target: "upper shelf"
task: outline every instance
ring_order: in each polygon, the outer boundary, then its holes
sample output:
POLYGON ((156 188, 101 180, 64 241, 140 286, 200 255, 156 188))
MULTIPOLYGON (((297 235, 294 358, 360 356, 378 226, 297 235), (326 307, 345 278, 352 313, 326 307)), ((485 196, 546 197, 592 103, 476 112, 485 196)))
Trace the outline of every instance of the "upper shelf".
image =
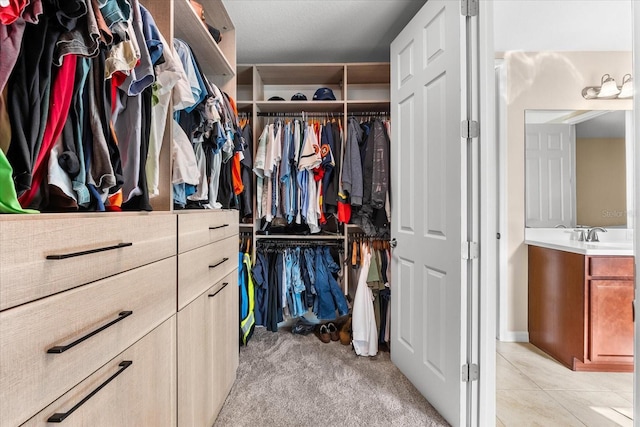
MULTIPOLYGON (((175 15, 174 36, 188 43, 197 59, 203 73, 208 76, 223 76, 230 79, 236 74, 234 68, 213 38, 196 13, 188 0, 175 0, 175 15)), ((221 31, 223 39, 225 31, 233 30, 233 25, 220 1, 205 1, 205 19, 211 25, 221 31)))
POLYGON ((350 63, 346 65, 347 73, 347 80, 349 84, 389 84, 390 80, 390 63, 350 63))
POLYGON ((343 65, 329 64, 262 64, 256 66, 256 70, 265 85, 304 85, 308 84, 321 85, 338 85, 342 83, 344 79, 344 69, 343 65))

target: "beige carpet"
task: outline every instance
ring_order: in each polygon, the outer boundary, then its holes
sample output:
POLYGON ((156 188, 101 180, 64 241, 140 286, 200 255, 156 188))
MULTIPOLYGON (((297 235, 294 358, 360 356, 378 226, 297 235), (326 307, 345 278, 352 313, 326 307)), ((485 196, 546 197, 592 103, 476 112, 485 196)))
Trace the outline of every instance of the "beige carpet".
POLYGON ((324 426, 449 426, 446 422, 392 363, 388 352, 382 352, 372 358, 357 356, 350 346, 341 345, 339 341, 324 344, 313 334, 305 336, 292 334, 289 328, 282 328, 275 334, 263 328, 257 328, 248 346, 241 348, 237 379, 214 426, 266 426, 271 427, 324 426))

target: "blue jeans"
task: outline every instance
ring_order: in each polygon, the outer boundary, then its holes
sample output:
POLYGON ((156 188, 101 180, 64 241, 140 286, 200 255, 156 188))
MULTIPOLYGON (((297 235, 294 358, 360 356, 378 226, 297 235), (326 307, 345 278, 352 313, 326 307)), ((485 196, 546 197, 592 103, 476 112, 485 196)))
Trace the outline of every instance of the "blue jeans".
POLYGON ((348 307, 346 299, 336 280, 332 274, 337 272, 341 269, 334 261, 329 252, 329 247, 316 247, 315 268, 316 279, 315 284, 317 292, 317 309, 316 314, 319 319, 331 320, 336 318, 336 308, 340 316, 348 314, 348 307))
POLYGON ((287 284, 287 297, 292 317, 298 317, 306 313, 302 303, 301 294, 305 289, 304 284, 301 277, 299 260, 300 252, 300 248, 287 250, 285 257, 285 268, 286 266, 285 276, 287 284))

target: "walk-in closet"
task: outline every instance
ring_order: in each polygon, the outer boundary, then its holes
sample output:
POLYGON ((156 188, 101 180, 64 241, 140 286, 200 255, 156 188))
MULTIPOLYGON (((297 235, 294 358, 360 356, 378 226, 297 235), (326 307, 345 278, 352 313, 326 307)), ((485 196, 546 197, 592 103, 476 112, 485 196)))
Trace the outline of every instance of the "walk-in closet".
POLYGON ((477 319, 478 285, 480 229, 480 161, 490 153, 477 143, 478 86, 477 41, 477 2, 434 0, 311 2, 220 0, 0 0, 0 427, 48 425, 54 423, 76 426, 397 425, 467 425, 480 394, 478 371, 477 319), (276 12, 288 24, 263 24, 261 39, 247 43, 233 16, 260 21, 276 12), (283 37, 301 44, 282 51, 283 37))

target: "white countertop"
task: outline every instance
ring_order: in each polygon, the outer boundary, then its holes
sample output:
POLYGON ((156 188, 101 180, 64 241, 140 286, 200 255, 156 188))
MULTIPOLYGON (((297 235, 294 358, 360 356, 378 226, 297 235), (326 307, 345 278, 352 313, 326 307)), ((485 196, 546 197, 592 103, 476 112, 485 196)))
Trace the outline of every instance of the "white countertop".
POLYGON ((609 229, 607 233, 597 233, 601 242, 590 242, 580 241, 576 239, 577 235, 572 229, 537 229, 527 228, 525 231, 525 244, 569 252, 592 256, 602 255, 609 256, 633 256, 633 235, 631 230, 621 229, 609 229))

